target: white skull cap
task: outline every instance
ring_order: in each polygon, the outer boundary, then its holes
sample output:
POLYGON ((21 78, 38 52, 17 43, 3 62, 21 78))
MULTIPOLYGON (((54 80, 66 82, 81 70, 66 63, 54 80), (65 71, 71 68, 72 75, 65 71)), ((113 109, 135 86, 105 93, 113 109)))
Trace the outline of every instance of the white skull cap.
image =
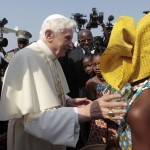
POLYGON ((45 19, 45 21, 44 22, 48 20, 60 18, 68 19, 64 16, 59 14, 54 14, 49 16, 45 19))

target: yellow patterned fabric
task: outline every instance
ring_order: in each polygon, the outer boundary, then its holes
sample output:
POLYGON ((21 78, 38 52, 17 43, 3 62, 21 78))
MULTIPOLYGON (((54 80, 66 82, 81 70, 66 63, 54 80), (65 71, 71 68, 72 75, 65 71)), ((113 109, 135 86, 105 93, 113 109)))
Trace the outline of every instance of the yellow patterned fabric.
POLYGON ((136 27, 136 25, 133 18, 132 17, 124 16, 119 17, 113 28, 108 46, 105 51, 102 55, 101 58, 101 62, 100 66, 101 72, 106 81, 117 90, 120 90, 126 83, 131 82, 129 83, 134 82, 144 78, 150 76, 150 67, 149 63, 150 57, 150 14, 146 14, 138 23, 136 27))

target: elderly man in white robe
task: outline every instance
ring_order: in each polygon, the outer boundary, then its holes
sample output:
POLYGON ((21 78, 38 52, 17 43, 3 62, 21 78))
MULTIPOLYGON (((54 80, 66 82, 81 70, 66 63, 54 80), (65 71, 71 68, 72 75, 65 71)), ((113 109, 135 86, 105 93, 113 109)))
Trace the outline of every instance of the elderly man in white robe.
POLYGON ((80 122, 87 121, 97 118, 105 118, 114 120, 122 119, 122 115, 116 115, 119 114, 125 114, 126 111, 122 108, 128 104, 121 102, 111 102, 112 99, 121 97, 118 93, 114 95, 107 93, 107 95, 92 102, 84 98, 77 98, 73 99, 66 95, 69 91, 67 83, 57 58, 65 55, 66 51, 73 46, 72 40, 73 36, 73 32, 76 25, 75 21, 58 14, 54 14, 45 19, 41 28, 39 40, 26 47, 17 53, 12 59, 5 73, 0 105, 0 120, 9 120, 8 129, 8 150, 65 150, 66 146, 75 147, 78 140, 80 127, 80 122), (111 107, 113 110, 113 115, 109 115, 111 107), (121 107, 121 109, 117 109, 116 107, 121 107))

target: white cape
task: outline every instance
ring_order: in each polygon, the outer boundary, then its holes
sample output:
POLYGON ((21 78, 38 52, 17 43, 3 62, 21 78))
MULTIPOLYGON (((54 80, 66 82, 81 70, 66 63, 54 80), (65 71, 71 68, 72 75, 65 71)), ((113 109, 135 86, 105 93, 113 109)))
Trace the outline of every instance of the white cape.
POLYGON ((33 43, 27 47, 16 53, 13 57, 8 67, 4 77, 4 81, 1 98, 0 105, 0 120, 9 120, 15 118, 21 118, 21 116, 29 113, 38 112, 50 108, 62 106, 63 103, 59 96, 60 95, 64 95, 69 92, 68 86, 64 75, 61 67, 58 61, 54 55, 51 51, 45 44, 45 43, 40 40, 33 43), (56 76, 59 76, 60 81, 62 88, 62 92, 58 91, 56 83, 56 76))

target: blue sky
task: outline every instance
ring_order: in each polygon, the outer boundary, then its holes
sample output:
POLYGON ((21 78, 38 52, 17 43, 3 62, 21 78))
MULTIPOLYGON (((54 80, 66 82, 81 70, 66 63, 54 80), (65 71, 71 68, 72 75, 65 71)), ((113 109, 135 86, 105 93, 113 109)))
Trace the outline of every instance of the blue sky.
MULTIPOLYGON (((98 12, 104 12, 104 22, 106 23, 109 15, 113 15, 115 18, 113 22, 117 20, 119 16, 125 15, 133 17, 135 20, 135 22, 139 22, 137 21, 144 16, 143 11, 148 10, 150 10, 150 1, 148 0, 58 0, 23 0, 1 0, 0 15, 0 21, 4 18, 8 19, 8 23, 4 26, 13 29, 14 29, 17 25, 19 29, 22 29, 27 30, 32 33, 32 37, 29 41, 34 41, 38 39, 41 26, 41 25, 45 18, 51 14, 58 13, 66 16, 67 17, 71 17, 72 12, 73 13, 82 13, 87 15, 86 19, 89 19, 89 15, 92 11, 92 8, 95 7, 97 8, 98 12)), ((4 48, 7 51, 17 47, 16 39, 16 35, 13 33, 7 33, 9 34, 4 34, 3 37, 7 38, 9 43, 8 46, 4 48)), ((100 35, 101 33, 101 28, 99 27, 100 28, 92 29, 94 36, 96 35, 100 35)), ((76 40, 76 34, 74 34, 73 42, 74 41, 76 40)))

